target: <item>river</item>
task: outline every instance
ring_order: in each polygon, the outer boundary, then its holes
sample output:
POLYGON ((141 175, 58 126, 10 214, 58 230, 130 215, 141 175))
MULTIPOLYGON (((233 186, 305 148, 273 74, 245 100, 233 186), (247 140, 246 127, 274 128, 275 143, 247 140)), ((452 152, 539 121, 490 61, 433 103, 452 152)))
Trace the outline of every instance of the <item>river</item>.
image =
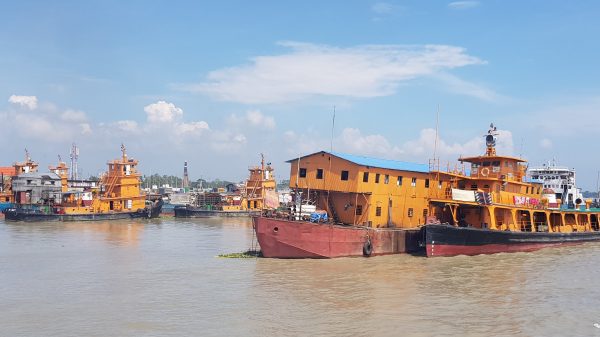
POLYGON ((224 253, 242 252, 252 247, 253 239, 250 219, 164 219, 86 223, 16 223, 0 221, 0 336, 390 336, 551 336, 600 335, 600 287, 600 243, 548 249, 530 253, 499 254, 473 257, 427 258, 408 255, 322 260, 233 259, 216 257, 224 253))

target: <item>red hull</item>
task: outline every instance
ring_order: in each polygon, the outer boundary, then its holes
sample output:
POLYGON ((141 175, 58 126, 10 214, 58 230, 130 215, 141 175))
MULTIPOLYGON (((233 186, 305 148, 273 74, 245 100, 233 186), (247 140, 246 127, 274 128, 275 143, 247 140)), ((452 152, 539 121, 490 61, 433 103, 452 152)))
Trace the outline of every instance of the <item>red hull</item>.
POLYGON ((561 243, 543 243, 521 244, 491 244, 475 246, 470 246, 435 244, 426 244, 426 253, 427 257, 440 256, 473 255, 486 254, 492 254, 504 252, 508 253, 519 252, 529 252, 549 247, 579 244, 584 242, 563 242, 561 243))
POLYGON ((327 258, 357 256, 366 256, 403 253, 418 250, 419 230, 387 229, 379 229, 351 226, 345 226, 299 221, 291 221, 275 218, 253 217, 254 226, 263 256, 271 258, 327 258), (371 244, 371 254, 365 254, 365 245, 368 240, 371 244))

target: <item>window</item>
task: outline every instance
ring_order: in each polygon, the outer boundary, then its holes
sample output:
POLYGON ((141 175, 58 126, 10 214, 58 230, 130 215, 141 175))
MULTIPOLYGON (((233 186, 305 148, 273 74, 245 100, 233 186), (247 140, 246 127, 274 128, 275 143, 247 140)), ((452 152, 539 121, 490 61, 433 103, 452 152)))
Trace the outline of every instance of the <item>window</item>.
POLYGON ((378 206, 376 208, 376 216, 379 216, 377 217, 381 216, 381 208, 382 207, 378 206))
POLYGON ((490 166, 491 163, 487 161, 485 162, 483 162, 483 166, 486 167, 490 166))
POLYGON ((317 169, 316 175, 316 179, 323 179, 323 169, 317 169))
POLYGON ((307 172, 306 168, 300 168, 299 173, 299 177, 301 178, 305 178, 306 176, 306 172, 307 172))
POLYGON ((425 188, 429 188, 430 181, 428 180, 430 179, 425 179, 425 188))
POLYGON ((423 209, 423 213, 422 213, 424 218, 426 218, 428 215, 428 209, 423 209))
POLYGON ((341 172, 341 180, 346 181, 348 180, 349 176, 349 172, 344 170, 342 171, 341 172))
POLYGON ((408 208, 408 217, 413 217, 413 212, 414 214, 413 208, 408 208))
POLYGON ((398 176, 397 185, 398 186, 402 186, 402 182, 403 178, 402 176, 398 176))
POLYGON ((362 215, 362 205, 357 205, 355 210, 355 214, 358 215, 362 215))
POLYGON ((380 175, 378 172, 375 177, 375 183, 379 183, 380 179, 380 175))
POLYGON ((524 193, 529 194, 529 187, 526 187, 526 192, 524 193))
POLYGON ((411 186, 414 187, 416 186, 417 178, 413 177, 411 182, 411 186))
POLYGON ((493 163, 492 161, 492 166, 494 166, 499 167, 500 165, 500 161, 494 161, 493 163))
POLYGON ((478 188, 477 184, 472 184, 471 186, 471 190, 477 190, 478 188))
POLYGON ((487 184, 486 184, 482 187, 485 189, 489 189, 489 185, 487 184))
POLYGON ((442 189, 442 181, 438 181, 438 189, 442 189))
POLYGON ((369 178, 369 172, 364 172, 363 175, 363 182, 368 182, 369 178))
POLYGON ((389 175, 386 174, 384 177, 384 184, 389 184, 389 175))

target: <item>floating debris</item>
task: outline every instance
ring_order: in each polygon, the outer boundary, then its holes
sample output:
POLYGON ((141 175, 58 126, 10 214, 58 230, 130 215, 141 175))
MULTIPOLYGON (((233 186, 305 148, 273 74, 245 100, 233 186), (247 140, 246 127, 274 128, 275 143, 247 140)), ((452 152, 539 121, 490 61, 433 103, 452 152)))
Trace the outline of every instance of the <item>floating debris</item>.
POLYGON ((235 253, 223 254, 218 255, 218 257, 223 258, 253 258, 262 257, 262 255, 261 251, 253 250, 247 250, 249 251, 239 253, 235 253))

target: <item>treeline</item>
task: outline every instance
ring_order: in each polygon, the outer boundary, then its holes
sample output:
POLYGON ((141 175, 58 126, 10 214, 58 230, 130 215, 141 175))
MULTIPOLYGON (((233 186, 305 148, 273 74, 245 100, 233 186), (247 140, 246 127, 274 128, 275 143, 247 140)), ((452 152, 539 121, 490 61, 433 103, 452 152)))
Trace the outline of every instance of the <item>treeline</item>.
MULTIPOLYGON (((145 175, 141 177, 142 186, 148 188, 154 185, 160 187, 168 184, 169 186, 174 187, 182 187, 182 178, 177 176, 169 175, 165 175, 153 174, 149 176, 145 175)), ((218 188, 227 186, 228 184, 232 184, 233 182, 217 179, 210 181, 203 179, 199 179, 195 181, 190 181, 190 188, 218 188)))
POLYGON ((598 196, 598 192, 588 191, 583 191, 582 194, 584 198, 597 198, 598 196))

